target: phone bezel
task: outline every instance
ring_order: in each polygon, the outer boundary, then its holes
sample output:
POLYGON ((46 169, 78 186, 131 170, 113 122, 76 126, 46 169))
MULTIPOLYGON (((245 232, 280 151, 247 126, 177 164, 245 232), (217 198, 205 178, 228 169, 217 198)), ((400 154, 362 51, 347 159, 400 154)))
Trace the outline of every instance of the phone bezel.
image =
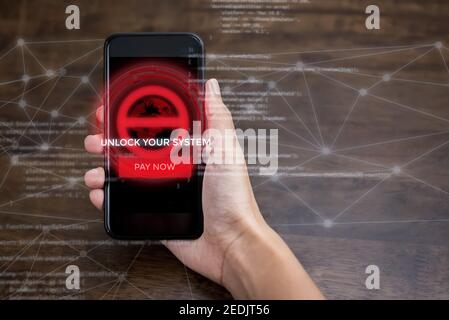
MULTIPOLYGON (((155 45, 161 52, 161 57, 183 57, 193 53, 187 48, 191 47, 200 52, 193 52, 195 54, 200 54, 199 65, 198 65, 200 81, 202 85, 201 91, 204 92, 204 73, 205 59, 204 46, 203 42, 199 36, 193 33, 176 32, 170 33, 160 33, 147 32, 143 33, 117 33, 110 36, 105 40, 104 49, 104 117, 108 120, 108 112, 107 107, 109 103, 107 92, 109 92, 109 62, 110 57, 146 57, 151 55, 155 57, 155 45), (185 48, 188 52, 184 52, 185 48)), ((113 238, 126 240, 131 239, 165 240, 172 239, 197 239, 203 234, 203 217, 202 211, 196 214, 202 215, 198 218, 199 224, 192 233, 179 235, 161 234, 136 235, 130 234, 119 234, 112 229, 110 222, 110 198, 109 193, 110 183, 107 181, 110 176, 110 159, 108 151, 106 147, 104 158, 105 177, 106 179, 104 187, 104 226, 107 234, 113 238)), ((104 121, 104 132, 109 132, 109 121, 104 121)), ((204 119, 203 110, 200 110, 202 119, 204 119)), ((176 214, 171 214, 171 218, 176 217, 176 214)))

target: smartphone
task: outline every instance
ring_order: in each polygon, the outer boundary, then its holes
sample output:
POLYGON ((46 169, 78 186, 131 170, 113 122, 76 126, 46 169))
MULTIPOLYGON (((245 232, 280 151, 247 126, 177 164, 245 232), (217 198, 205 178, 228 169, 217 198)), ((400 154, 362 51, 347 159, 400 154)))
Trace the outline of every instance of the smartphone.
POLYGON ((105 229, 111 237, 119 239, 192 239, 200 237, 203 231, 203 220, 201 196, 202 192, 202 178, 201 165, 190 161, 175 163, 171 159, 174 145, 173 133, 181 130, 186 135, 192 134, 194 124, 204 124, 204 46, 202 41, 197 35, 190 33, 130 33, 112 35, 105 41, 104 52, 104 137, 103 141, 105 158, 105 200, 104 205, 105 229))

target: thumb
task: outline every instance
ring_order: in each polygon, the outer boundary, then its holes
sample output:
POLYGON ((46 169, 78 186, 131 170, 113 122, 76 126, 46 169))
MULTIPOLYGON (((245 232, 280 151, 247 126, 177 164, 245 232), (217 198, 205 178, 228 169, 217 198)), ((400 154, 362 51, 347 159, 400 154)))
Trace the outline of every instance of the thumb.
MULTIPOLYGON (((207 163, 245 164, 245 159, 237 137, 231 113, 222 100, 219 85, 217 79, 209 79, 206 84, 206 108, 207 126, 213 141, 213 150, 212 157, 207 157, 207 163)), ((206 151, 210 151, 210 149, 206 149, 206 151)))
POLYGON ((206 84, 206 93, 205 97, 206 101, 206 107, 207 127, 213 129, 217 129, 221 131, 227 129, 234 129, 234 126, 231 113, 222 100, 219 83, 216 79, 209 79, 206 84))

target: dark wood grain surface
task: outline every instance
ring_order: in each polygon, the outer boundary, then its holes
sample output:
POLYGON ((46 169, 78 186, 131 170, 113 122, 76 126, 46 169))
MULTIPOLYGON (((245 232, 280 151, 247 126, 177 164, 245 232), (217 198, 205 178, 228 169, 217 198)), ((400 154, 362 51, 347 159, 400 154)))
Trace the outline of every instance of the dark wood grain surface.
POLYGON ((226 290, 186 268, 162 246, 148 243, 111 241, 104 232, 101 214, 89 203, 87 190, 81 181, 84 171, 101 163, 101 159, 83 153, 83 136, 96 130, 93 114, 102 90, 102 39, 115 32, 136 31, 188 31, 198 33, 204 40, 208 55, 207 76, 218 78, 224 88, 223 97, 234 114, 238 127, 279 128, 280 168, 275 177, 251 176, 260 208, 268 222, 280 233, 328 298, 357 299, 449 299, 449 143, 449 29, 447 1, 375 1, 381 7, 381 30, 366 31, 364 8, 372 2, 313 0, 308 3, 294 3, 277 14, 294 20, 263 23, 264 34, 224 33, 224 12, 217 9, 218 1, 76 1, 81 10, 81 30, 65 30, 65 1, 0 1, 0 132, 1 136, 0 165, 0 291, 1 298, 18 298, 201 299, 232 298, 226 290), (81 291, 75 292, 65 289, 65 265, 76 263, 82 272, 81 291), (367 290, 365 268, 373 263, 381 269, 381 286, 380 290, 367 290), (63 66, 64 76, 47 77, 42 75, 49 69, 59 72, 63 66), (26 73, 33 77, 25 86, 22 80, 24 64, 26 73), (89 74, 90 85, 80 85, 81 76, 89 74), (15 45, 20 37, 26 41, 25 49, 15 45), (330 148, 330 154, 321 154, 323 147, 330 148), (22 99, 26 101, 25 111, 19 106, 22 99), (299 61, 305 70, 294 69, 299 61), (371 88, 360 97, 360 89, 371 88), (392 78, 388 81, 382 79, 386 73, 392 78), (276 86, 267 90, 271 80, 276 86))

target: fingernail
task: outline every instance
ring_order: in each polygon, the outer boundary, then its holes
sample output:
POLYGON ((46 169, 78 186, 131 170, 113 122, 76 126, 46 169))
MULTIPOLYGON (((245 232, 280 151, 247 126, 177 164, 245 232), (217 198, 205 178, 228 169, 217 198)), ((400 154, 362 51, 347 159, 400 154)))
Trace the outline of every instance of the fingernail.
POLYGON ((217 80, 215 79, 211 79, 207 82, 209 83, 209 88, 212 92, 214 96, 220 97, 221 96, 219 84, 217 80))

